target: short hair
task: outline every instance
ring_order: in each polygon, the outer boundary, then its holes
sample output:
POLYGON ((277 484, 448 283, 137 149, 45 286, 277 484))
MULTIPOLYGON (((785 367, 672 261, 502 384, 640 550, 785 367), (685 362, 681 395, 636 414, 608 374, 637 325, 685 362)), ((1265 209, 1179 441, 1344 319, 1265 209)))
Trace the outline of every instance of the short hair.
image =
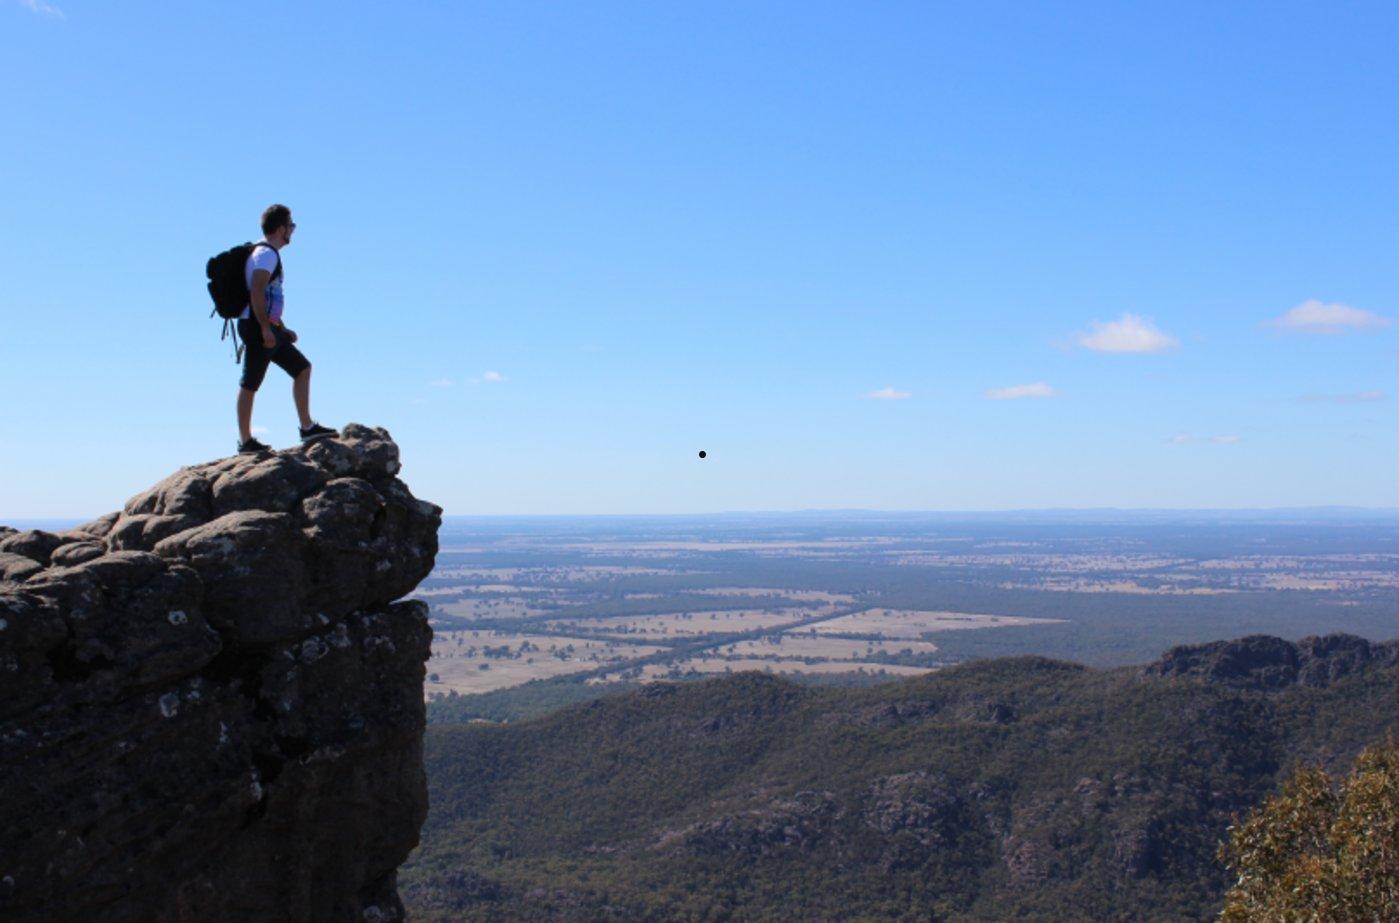
POLYGON ((291 210, 283 204, 274 204, 267 207, 261 215, 261 227, 264 235, 270 235, 282 227, 291 223, 291 210))

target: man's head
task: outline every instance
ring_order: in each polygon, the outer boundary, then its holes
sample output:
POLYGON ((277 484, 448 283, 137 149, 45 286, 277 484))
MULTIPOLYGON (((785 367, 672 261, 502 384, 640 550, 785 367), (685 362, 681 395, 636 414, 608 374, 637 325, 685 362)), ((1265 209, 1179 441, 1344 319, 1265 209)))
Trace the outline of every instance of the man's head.
POLYGON ((261 227, 267 241, 275 247, 279 248, 289 243, 293 232, 296 226, 292 219, 290 210, 287 206, 280 204, 273 204, 264 210, 261 220, 261 227))

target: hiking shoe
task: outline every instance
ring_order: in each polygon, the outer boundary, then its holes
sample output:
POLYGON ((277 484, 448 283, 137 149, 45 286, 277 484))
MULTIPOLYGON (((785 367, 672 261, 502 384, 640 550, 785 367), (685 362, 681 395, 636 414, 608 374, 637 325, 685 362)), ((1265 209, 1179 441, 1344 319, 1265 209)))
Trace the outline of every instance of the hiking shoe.
POLYGON ((255 454, 271 451, 271 447, 259 441, 254 437, 244 442, 240 442, 238 446, 238 454, 255 454))
POLYGON ((300 428, 299 432, 303 443, 310 443, 325 438, 338 435, 338 431, 336 429, 325 427, 314 421, 310 427, 300 428))

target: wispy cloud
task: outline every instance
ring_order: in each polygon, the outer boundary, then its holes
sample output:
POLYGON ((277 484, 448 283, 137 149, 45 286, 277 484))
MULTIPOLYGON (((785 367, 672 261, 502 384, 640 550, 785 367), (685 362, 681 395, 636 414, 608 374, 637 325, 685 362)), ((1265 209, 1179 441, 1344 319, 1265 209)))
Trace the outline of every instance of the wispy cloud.
POLYGON ((864 395, 865 399, 876 400, 905 400, 911 398, 911 392, 903 391, 898 390, 892 387, 887 387, 880 390, 870 392, 864 395))
POLYGON ((430 385, 435 388, 448 388, 454 386, 454 381, 450 378, 442 377, 435 380, 430 385))
POLYGON ((1156 353, 1171 349, 1178 345, 1178 340, 1160 330, 1150 319, 1125 312, 1118 320, 1107 322, 1090 322, 1090 330, 1077 335, 1076 342, 1081 347, 1100 352, 1117 353, 1156 353))
POLYGON ((1051 386, 1043 382, 1012 386, 984 391, 984 397, 989 400, 1010 400, 1028 398, 1046 398, 1055 396, 1056 392, 1051 386))
POLYGON ((1385 400, 1389 397, 1385 392, 1377 390, 1368 390, 1359 392, 1331 394, 1310 394, 1302 396, 1301 400, 1307 402, 1322 402, 1344 404, 1373 402, 1385 400))
POLYGON ((475 377, 469 380, 472 384, 491 383, 500 383, 507 380, 500 372, 488 370, 482 373, 479 377, 475 377))
POLYGON ((18 0, 19 4, 37 14, 57 18, 66 18, 62 10, 41 0, 18 0))
POLYGON ((1181 445, 1192 444, 1213 444, 1220 445, 1235 444, 1241 442, 1241 437, 1233 434, 1208 436, 1198 436, 1190 434, 1178 434, 1166 440, 1171 444, 1181 445))
POLYGON ((1267 326, 1289 331, 1333 335, 1356 331, 1371 331, 1385 328, 1393 324, 1392 320, 1369 311, 1338 303, 1326 303, 1312 298, 1292 308, 1279 317, 1267 322, 1267 326))

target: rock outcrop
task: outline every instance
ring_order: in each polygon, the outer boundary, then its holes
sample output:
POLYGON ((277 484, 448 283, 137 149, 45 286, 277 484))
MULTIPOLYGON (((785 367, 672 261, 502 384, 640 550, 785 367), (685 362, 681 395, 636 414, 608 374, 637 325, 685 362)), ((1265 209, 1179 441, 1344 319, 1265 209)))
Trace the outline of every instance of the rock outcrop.
POLYGON ((105 517, 66 533, 0 531, 0 919, 39 921, 401 920, 395 870, 416 844, 428 802, 422 756, 424 666, 431 638, 423 604, 399 601, 431 571, 442 510, 415 498, 399 479, 398 449, 384 430, 350 424, 340 436, 307 447, 186 467, 105 517))
POLYGON ((1399 663, 1399 641, 1374 643, 1355 635, 1336 633, 1323 636, 1309 636, 1294 644, 1282 638, 1265 635, 1252 635, 1236 639, 1172 647, 1159 660, 1142 668, 1142 676, 1155 677, 1187 676, 1237 687, 1276 689, 1297 685, 1324 687, 1341 678, 1367 669, 1399 663))

